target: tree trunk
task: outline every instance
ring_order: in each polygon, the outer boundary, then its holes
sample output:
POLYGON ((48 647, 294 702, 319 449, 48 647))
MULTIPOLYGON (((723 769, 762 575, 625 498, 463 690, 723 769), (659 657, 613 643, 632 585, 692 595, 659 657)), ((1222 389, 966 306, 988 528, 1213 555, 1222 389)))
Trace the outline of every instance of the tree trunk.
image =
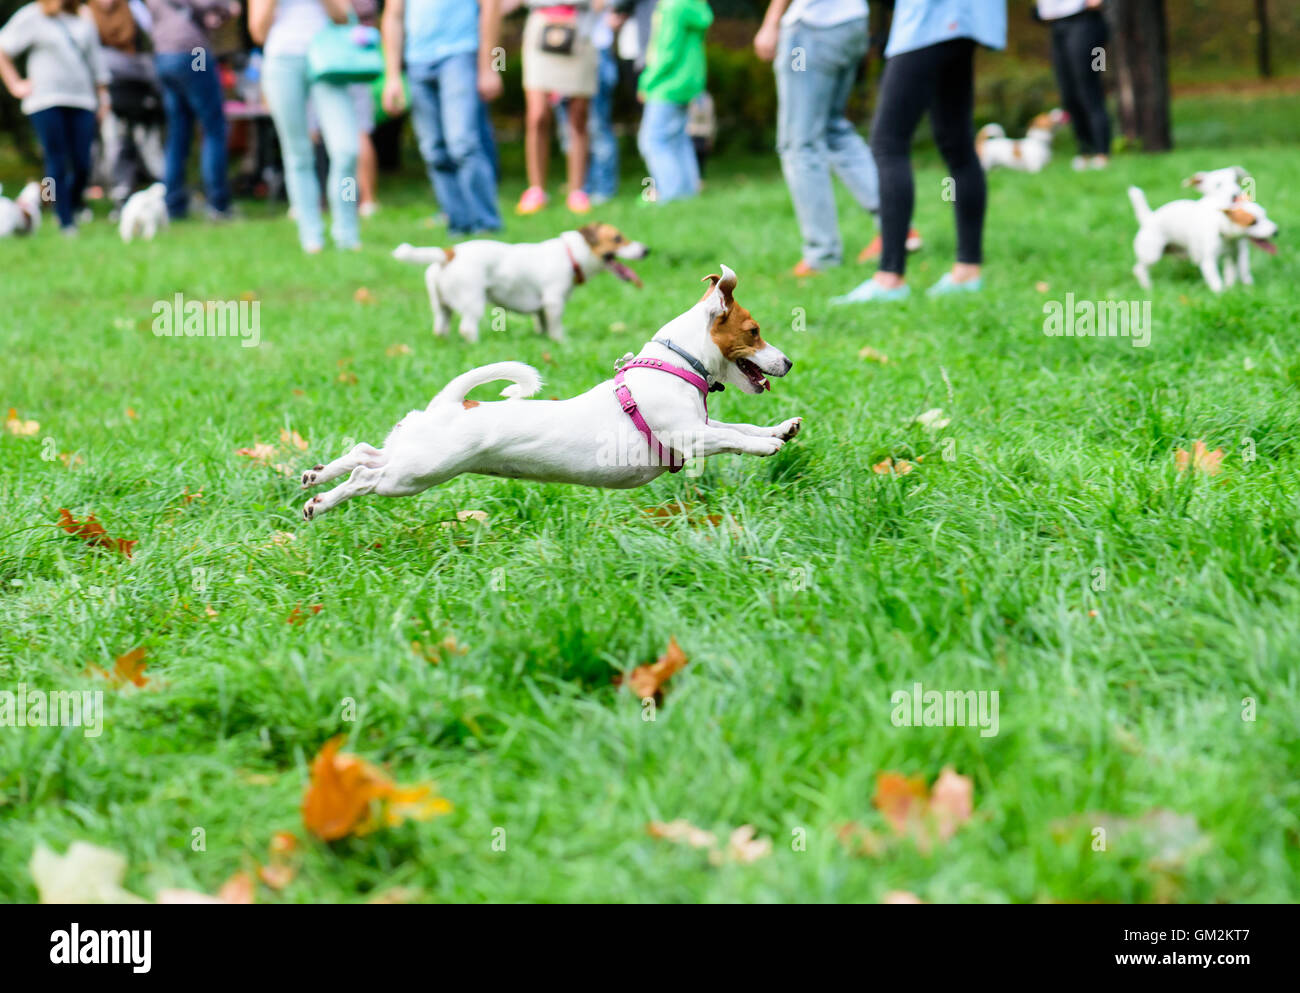
POLYGON ((1107 6, 1111 31, 1110 56, 1115 72, 1120 127, 1127 140, 1137 143, 1146 152, 1166 151, 1172 148, 1168 70, 1168 41, 1164 0, 1113 0, 1107 6))
POLYGON ((1259 74, 1263 78, 1268 78, 1272 76, 1269 30, 1268 0, 1255 0, 1256 20, 1258 28, 1257 43, 1257 54, 1259 74))

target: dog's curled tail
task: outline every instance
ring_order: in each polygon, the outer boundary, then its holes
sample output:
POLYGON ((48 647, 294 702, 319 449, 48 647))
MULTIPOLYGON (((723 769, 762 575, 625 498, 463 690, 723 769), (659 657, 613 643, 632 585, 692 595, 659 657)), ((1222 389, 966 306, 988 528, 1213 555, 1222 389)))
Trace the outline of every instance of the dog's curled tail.
POLYGON ((982 141, 991 138, 1002 138, 1006 136, 1004 129, 998 123, 988 123, 979 129, 977 133, 977 139, 982 141))
POLYGON ((426 265, 433 264, 444 264, 450 260, 453 252, 437 247, 422 247, 414 246, 408 243, 402 243, 392 253, 392 257, 400 261, 426 265))
POLYGON ((461 406, 468 392, 481 385, 498 380, 509 380, 512 384, 501 390, 501 395, 510 398, 525 398, 533 395, 541 389, 542 380, 537 370, 526 364, 515 361, 503 361, 482 366, 462 374, 453 379, 434 397, 429 406, 448 405, 461 406))
POLYGON ((1142 190, 1135 186, 1129 186, 1127 191, 1139 224, 1143 223, 1152 215, 1152 211, 1142 190))

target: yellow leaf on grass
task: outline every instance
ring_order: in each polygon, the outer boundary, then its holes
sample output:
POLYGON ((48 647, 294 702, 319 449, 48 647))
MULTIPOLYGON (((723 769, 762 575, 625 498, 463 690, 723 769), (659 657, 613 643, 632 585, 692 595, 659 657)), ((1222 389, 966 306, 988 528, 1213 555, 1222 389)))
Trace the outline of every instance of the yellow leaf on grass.
POLYGON ((693 848, 708 849, 716 843, 716 837, 713 833, 697 827, 684 819, 677 819, 669 822, 652 821, 648 824, 646 830, 651 837, 686 845, 693 848))
POLYGON ((688 663, 687 657, 673 636, 666 651, 655 663, 635 668, 627 679, 627 684, 641 699, 652 699, 659 695, 665 683, 688 663))
POLYGON ((870 346, 864 346, 858 353, 858 358, 863 360, 876 362, 882 364, 888 364, 890 360, 886 354, 870 346))
POLYGON ((885 460, 872 466, 872 471, 877 474, 905 475, 911 472, 913 468, 913 464, 905 460, 894 461, 891 457, 887 457, 885 460))
POLYGON ((1209 475, 1215 475, 1221 472, 1221 463, 1224 457, 1223 449, 1219 448, 1212 452, 1208 451, 1204 441, 1196 440, 1193 446, 1193 452, 1189 453, 1181 448, 1175 450, 1175 462, 1179 473, 1186 473, 1189 469, 1209 475))
POLYGON ((145 903, 144 899, 125 890, 121 885, 127 869, 126 857, 117 852, 82 841, 75 841, 68 848, 62 857, 39 842, 29 863, 29 870, 38 893, 39 902, 43 904, 122 904, 145 903))
POLYGON ((5 429, 11 434, 17 436, 30 436, 35 434, 39 431, 40 423, 34 420, 22 420, 18 415, 16 409, 10 407, 5 422, 5 429))

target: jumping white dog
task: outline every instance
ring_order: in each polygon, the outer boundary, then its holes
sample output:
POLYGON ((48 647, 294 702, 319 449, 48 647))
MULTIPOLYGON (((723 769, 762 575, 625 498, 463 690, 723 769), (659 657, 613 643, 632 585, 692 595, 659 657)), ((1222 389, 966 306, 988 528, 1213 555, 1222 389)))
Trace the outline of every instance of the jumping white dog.
POLYGON ((151 241, 161 229, 168 227, 169 217, 165 201, 166 187, 164 183, 155 183, 133 194, 127 199, 121 210, 119 221, 119 233, 122 240, 128 243, 138 236, 151 241))
POLYGON ((1133 243, 1137 261, 1133 271, 1142 288, 1151 289, 1148 269, 1168 251, 1184 252, 1200 270, 1209 288, 1216 293, 1234 284, 1239 276, 1242 284, 1254 284, 1249 262, 1249 244, 1253 243, 1270 254, 1276 254, 1276 248, 1271 239, 1279 229, 1259 204, 1240 197, 1225 209, 1212 198, 1197 201, 1177 199, 1152 212, 1142 191, 1136 187, 1129 187, 1128 192, 1140 227, 1133 243), (1223 278, 1219 272, 1219 256, 1225 256, 1223 278), (1236 243, 1235 263, 1228 250, 1236 243))
POLYGON ((26 184, 15 199, 0 196, 0 237, 28 235, 34 233, 40 228, 41 218, 41 188, 39 183, 34 181, 26 184))
POLYGON ((357 495, 408 496, 465 473, 613 488, 633 488, 647 484, 667 470, 677 472, 687 458, 729 453, 771 456, 800 431, 802 419, 795 416, 771 427, 717 422, 707 417, 706 393, 731 385, 753 395, 771 388, 766 376, 784 376, 793 364, 782 352, 762 339, 758 323, 733 297, 736 273, 722 265, 722 276, 705 277, 712 284, 698 303, 662 327, 635 359, 625 355, 615 377, 574 398, 562 401, 527 400, 542 387, 537 370, 520 362, 499 362, 471 370, 451 380, 424 410, 412 410, 395 426, 379 449, 363 443, 329 465, 318 465, 302 475, 304 489, 352 473, 346 482, 304 504, 303 515, 309 521, 357 495), (465 398, 477 386, 503 379, 513 383, 501 391, 506 401, 482 403, 465 398))
POLYGON ((603 269, 640 288, 641 280, 620 259, 643 259, 649 252, 645 245, 627 239, 615 226, 595 222, 540 243, 509 244, 490 240, 470 240, 449 248, 400 246, 392 253, 397 260, 429 265, 424 276, 433 314, 433 333, 440 336, 447 335, 452 310, 460 314, 459 333, 470 342, 478 341, 480 319, 490 305, 536 316, 539 331, 558 341, 563 339, 563 311, 572 289, 603 269))
POLYGON ((986 172, 1000 166, 1032 173, 1040 172, 1051 160, 1051 143, 1055 130, 1069 120, 1069 114, 1059 108, 1038 115, 1031 120, 1026 135, 1023 139, 1009 139, 1000 125, 990 123, 981 128, 976 136, 975 147, 982 166, 986 172))

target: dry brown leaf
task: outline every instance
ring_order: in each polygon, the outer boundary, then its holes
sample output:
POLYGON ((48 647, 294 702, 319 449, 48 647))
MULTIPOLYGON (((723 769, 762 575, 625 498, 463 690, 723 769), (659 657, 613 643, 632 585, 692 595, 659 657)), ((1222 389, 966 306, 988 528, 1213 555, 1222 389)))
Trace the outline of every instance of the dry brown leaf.
POLYGON ((412 349, 407 345, 403 343, 396 343, 387 347, 385 353, 389 357, 395 357, 408 355, 412 354, 412 349))
POLYGON ((924 904, 924 901, 909 891, 891 890, 883 894, 881 900, 881 904, 913 904, 917 905, 924 904))
MULTIPOLYGON (((293 624, 303 624, 309 615, 303 612, 299 606, 295 606, 290 614, 286 619, 286 623, 293 624)), ((307 609, 311 615, 319 614, 323 609, 323 605, 316 604, 314 605, 308 605, 307 609)))
POLYGON ((973 782, 971 778, 957 774, 951 767, 945 767, 930 790, 930 810, 933 816, 938 837, 943 842, 950 840, 960 826, 970 819, 973 813, 973 782))
POLYGON ((297 873, 297 868, 289 864, 272 864, 259 866, 258 875, 262 882, 272 889, 277 891, 281 890, 293 880, 297 873))
POLYGON ((374 296, 367 287, 361 286, 356 289, 353 295, 354 301, 360 304, 369 304, 374 302, 374 296))
POLYGON ((710 853, 710 861, 716 865, 731 862, 742 864, 751 864, 772 854, 772 844, 770 839, 755 839, 755 828, 751 825, 742 825, 731 832, 726 846, 722 849, 710 853))
POLYGON ((107 671, 97 666, 90 666, 93 672, 119 686, 129 683, 141 689, 150 681, 143 674, 146 664, 144 659, 148 651, 142 646, 117 657, 112 670, 107 671))
POLYGON ((716 837, 713 833, 697 827, 684 819, 678 819, 668 822, 651 821, 646 828, 648 834, 652 837, 701 849, 712 848, 716 841, 716 837))
POLYGON ((290 431, 286 429, 281 429, 279 437, 282 445, 288 449, 296 449, 300 451, 304 451, 309 447, 309 443, 304 439, 300 435, 297 431, 290 431))
POLYGON ((1207 447, 1203 441, 1197 440, 1194 444, 1192 454, 1181 448, 1175 450, 1175 462, 1179 473, 1186 473, 1189 469, 1209 475, 1215 475, 1221 472, 1221 463, 1224 457, 1223 449, 1219 448, 1212 452, 1207 451, 1207 447))
POLYGON ((676 640, 675 636, 671 636, 667 650, 655 663, 636 667, 627 678, 627 684, 641 699, 653 699, 658 697, 665 683, 688 663, 688 659, 676 640))
POLYGON ((950 767, 945 767, 928 792, 922 777, 905 777, 898 773, 886 772, 878 774, 876 792, 872 802, 881 812, 897 836, 910 837, 922 852, 928 852, 936 836, 941 843, 949 841, 960 826, 971 818, 973 811, 973 780, 957 773, 950 767))
POLYGON ((912 471, 913 465, 909 462, 905 460, 894 461, 891 457, 887 457, 885 460, 872 466, 872 471, 877 474, 882 474, 905 475, 912 471))
POLYGON ((128 559, 132 557, 134 548, 139 539, 115 539, 108 536, 105 530, 92 513, 84 522, 78 522, 65 507, 59 509, 60 516, 59 525, 64 531, 79 538, 88 545, 117 551, 128 559))
POLYGON ((891 772, 878 773, 875 794, 871 800, 897 834, 905 834, 912 823, 919 820, 923 814, 927 799, 926 782, 920 777, 907 777, 891 772))
POLYGON ((858 358, 863 360, 876 362, 883 365, 888 364, 890 360, 887 355, 871 346, 864 346, 858 353, 858 358))

